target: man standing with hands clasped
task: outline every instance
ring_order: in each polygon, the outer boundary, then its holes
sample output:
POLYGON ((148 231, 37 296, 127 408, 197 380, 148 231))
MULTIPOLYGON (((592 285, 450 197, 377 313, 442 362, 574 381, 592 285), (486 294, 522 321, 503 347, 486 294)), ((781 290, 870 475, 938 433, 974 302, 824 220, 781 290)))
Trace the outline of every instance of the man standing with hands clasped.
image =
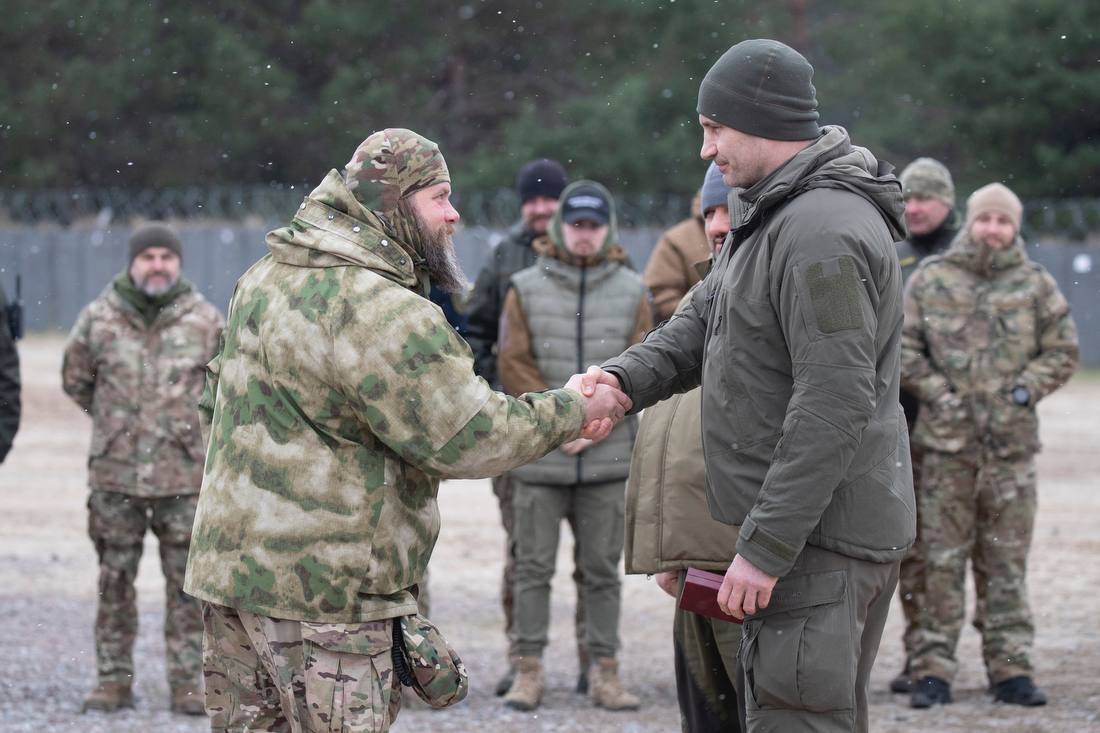
POLYGON ((728 185, 742 187, 747 209, 704 284, 676 316, 623 354, 589 370, 584 386, 621 385, 637 410, 701 384, 703 439, 709 507, 714 518, 742 528, 717 600, 743 623, 741 651, 747 730, 867 731, 867 683, 898 576, 898 563, 916 536, 907 433, 898 401, 902 279, 893 242, 903 237, 901 188, 890 167, 850 141, 843 127, 819 127, 812 66, 798 52, 773 40, 749 40, 735 45, 709 70, 700 87, 698 106, 704 139, 700 157, 716 162, 728 185))

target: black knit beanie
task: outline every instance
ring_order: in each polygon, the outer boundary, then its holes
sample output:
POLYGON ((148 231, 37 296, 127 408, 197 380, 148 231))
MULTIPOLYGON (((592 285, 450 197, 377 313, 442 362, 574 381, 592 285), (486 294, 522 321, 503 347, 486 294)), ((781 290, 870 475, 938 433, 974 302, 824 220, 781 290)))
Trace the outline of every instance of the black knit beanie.
POLYGON ((522 166, 517 176, 517 188, 522 204, 533 198, 541 196, 558 199, 568 182, 566 171, 561 164, 554 160, 545 158, 530 161, 522 166))
POLYGON ((182 244, 176 232, 167 225, 157 222, 152 222, 138 227, 132 234, 129 240, 129 262, 131 262, 144 250, 151 247, 163 247, 172 251, 182 259, 182 244))
POLYGON ((707 73, 700 85, 697 112, 726 126, 754 136, 775 140, 810 140, 819 136, 816 91, 812 83, 813 68, 801 54, 783 43, 768 39, 754 39, 740 42, 723 54, 707 73))

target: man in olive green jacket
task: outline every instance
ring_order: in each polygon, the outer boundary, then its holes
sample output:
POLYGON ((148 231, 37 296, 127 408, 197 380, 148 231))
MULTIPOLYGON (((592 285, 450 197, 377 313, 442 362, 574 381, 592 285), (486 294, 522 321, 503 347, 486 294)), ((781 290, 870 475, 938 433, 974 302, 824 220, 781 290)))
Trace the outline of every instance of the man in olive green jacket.
POLYGON ((903 234, 901 189, 889 166, 850 142, 842 127, 818 128, 812 66, 794 50, 776 41, 754 40, 735 45, 712 68, 701 83, 698 108, 704 136, 702 158, 715 160, 730 185, 747 187, 741 197, 750 207, 690 305, 635 347, 589 372, 583 386, 620 385, 638 408, 702 384, 702 424, 709 504, 713 517, 742 529, 717 601, 736 617, 745 617, 741 660, 747 683, 744 697, 748 730, 867 730, 867 684, 897 578, 898 564, 916 534, 905 419, 898 404, 902 282, 894 244, 903 234))
POLYGON ((214 731, 304 726, 305 730, 387 731, 400 706, 399 674, 392 661, 392 638, 400 617, 417 614, 416 594, 440 529, 436 497, 440 478, 479 478, 510 470, 580 436, 603 439, 630 402, 612 390, 588 400, 571 388, 507 398, 474 375, 471 351, 427 297, 430 283, 449 291, 463 286, 450 235, 460 216, 450 204, 450 175, 436 144, 408 130, 390 129, 372 134, 358 147, 343 176, 334 169, 302 203, 289 225, 268 234, 269 253, 240 278, 232 300, 223 349, 213 362, 201 405, 211 419, 208 454, 184 590, 204 601, 207 707, 214 731))

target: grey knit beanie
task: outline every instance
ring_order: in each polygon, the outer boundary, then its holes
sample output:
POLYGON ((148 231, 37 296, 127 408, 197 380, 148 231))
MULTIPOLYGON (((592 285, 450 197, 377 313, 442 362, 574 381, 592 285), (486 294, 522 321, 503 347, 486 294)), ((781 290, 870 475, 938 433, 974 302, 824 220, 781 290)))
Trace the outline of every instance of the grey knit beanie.
POLYGON ((816 91, 812 83, 813 68, 801 54, 783 43, 768 39, 756 39, 739 42, 723 54, 707 73, 700 85, 697 112, 721 124, 755 136, 776 140, 810 140, 819 136, 816 91))
POLYGON ((727 206, 728 198, 731 188, 725 182, 721 172, 713 161, 707 170, 700 194, 700 211, 705 215, 707 210, 719 206, 727 206))
POLYGON ((900 180, 905 198, 912 195, 929 197, 939 199, 948 206, 954 208, 956 197, 952 176, 946 167, 937 160, 927 157, 921 157, 910 163, 900 174, 900 180))
POLYGON ((157 222, 151 222, 138 227, 132 234, 129 240, 129 263, 133 261, 142 251, 151 247, 163 247, 169 249, 182 259, 182 243, 176 231, 164 223, 157 222))

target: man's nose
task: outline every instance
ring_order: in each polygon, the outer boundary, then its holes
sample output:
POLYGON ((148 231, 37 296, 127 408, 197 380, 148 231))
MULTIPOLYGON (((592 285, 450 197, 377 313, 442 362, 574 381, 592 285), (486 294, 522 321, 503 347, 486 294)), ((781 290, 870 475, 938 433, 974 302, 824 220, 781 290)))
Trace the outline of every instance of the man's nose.
POLYGON ((448 204, 448 209, 446 213, 446 221, 450 223, 457 223, 461 218, 459 213, 452 204, 448 204))
POLYGON ((700 151, 700 157, 704 160, 711 160, 715 157, 717 152, 716 145, 712 142, 704 139, 704 141, 700 151))

